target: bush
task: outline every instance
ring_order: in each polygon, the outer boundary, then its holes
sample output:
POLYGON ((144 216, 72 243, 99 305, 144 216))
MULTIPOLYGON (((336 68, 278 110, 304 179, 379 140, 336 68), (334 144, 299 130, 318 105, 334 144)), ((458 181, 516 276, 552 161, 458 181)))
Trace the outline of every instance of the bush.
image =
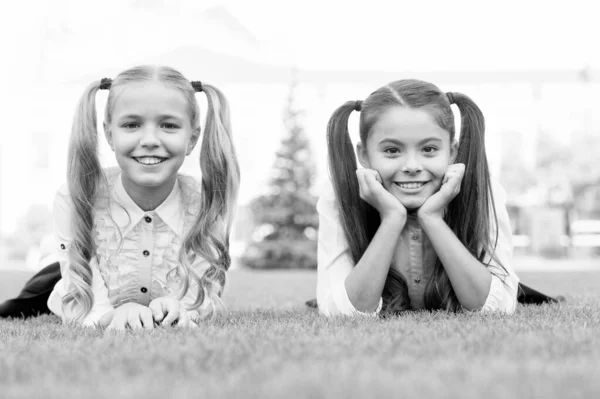
POLYGON ((314 169, 309 144, 299 121, 300 113, 293 109, 293 84, 284 116, 287 129, 277 153, 270 179, 268 192, 252 201, 251 206, 255 227, 251 240, 241 258, 242 263, 250 268, 263 269, 296 268, 307 269, 316 268, 318 215, 315 208, 316 198, 310 192, 314 173, 314 169))

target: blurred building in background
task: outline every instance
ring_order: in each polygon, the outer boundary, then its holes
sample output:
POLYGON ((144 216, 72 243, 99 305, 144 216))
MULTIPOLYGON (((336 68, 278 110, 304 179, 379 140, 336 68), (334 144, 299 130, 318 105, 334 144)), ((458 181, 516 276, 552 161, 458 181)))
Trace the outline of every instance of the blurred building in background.
MULTIPOLYGON (((140 63, 163 64, 177 68, 192 80, 201 80, 218 86, 230 100, 235 139, 242 172, 238 234, 235 238, 234 251, 241 252, 251 230, 247 227, 249 201, 264 192, 284 127, 282 116, 293 71, 297 80, 295 104, 304 112, 304 131, 310 140, 316 164, 316 181, 327 180, 325 132, 328 118, 335 109, 346 101, 366 98, 372 91, 392 80, 414 78, 430 81, 446 91, 460 91, 473 98, 486 116, 488 155, 494 177, 500 180, 508 194, 509 206, 517 246, 521 252, 547 254, 558 248, 553 255, 598 253, 600 243, 600 168, 594 154, 600 153, 600 111, 597 99, 600 94, 600 71, 582 65, 580 69, 508 70, 430 70, 408 71, 312 69, 297 68, 276 49, 258 39, 247 27, 223 6, 178 13, 181 23, 165 27, 162 8, 143 7, 134 20, 98 4, 93 18, 72 25, 50 20, 40 28, 40 50, 33 58, 31 90, 16 91, 12 100, 17 118, 22 121, 11 145, 3 147, 0 162, 0 219, 4 257, 22 256, 24 251, 14 251, 16 241, 32 246, 25 234, 39 242, 40 238, 22 229, 27 228, 46 234, 51 231, 50 210, 55 191, 65 181, 68 136, 76 102, 88 83, 106 76, 111 77, 126 68, 140 63), (109 17, 126 28, 129 35, 115 34, 102 20, 109 17), (153 46, 140 46, 140 23, 156 27, 142 30, 153 46), (178 37, 176 47, 169 37, 178 37), (27 222, 33 218, 38 224, 27 222)), ((100 131, 101 159, 106 166, 114 165, 115 161, 100 131)), ((183 172, 199 175, 197 150, 185 162, 183 172)), ((351 136, 357 140, 358 116, 356 112, 350 119, 351 136)), ((102 91, 97 96, 100 123, 106 96, 102 91)), ((200 93, 201 110, 206 110, 206 101, 200 93)))

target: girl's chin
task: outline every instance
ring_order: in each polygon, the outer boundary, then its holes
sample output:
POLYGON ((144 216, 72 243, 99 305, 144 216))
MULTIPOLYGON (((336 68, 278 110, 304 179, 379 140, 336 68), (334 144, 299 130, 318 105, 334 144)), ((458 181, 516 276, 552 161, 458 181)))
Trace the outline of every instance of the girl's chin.
POLYGON ((409 212, 418 210, 423 204, 425 202, 426 198, 398 198, 402 204, 409 212))

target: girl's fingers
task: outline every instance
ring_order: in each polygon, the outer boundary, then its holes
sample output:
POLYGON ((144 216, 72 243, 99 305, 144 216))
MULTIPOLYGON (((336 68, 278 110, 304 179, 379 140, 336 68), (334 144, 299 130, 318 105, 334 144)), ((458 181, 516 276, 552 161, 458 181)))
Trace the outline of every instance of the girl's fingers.
POLYGON ((364 170, 358 169, 357 172, 357 177, 359 185, 359 193, 360 197, 364 200, 366 196, 367 185, 365 181, 364 170))
POLYGON ((367 170, 365 174, 365 181, 369 188, 371 192, 375 190, 377 186, 377 185, 381 185, 378 182, 377 177, 379 176, 377 172, 373 170, 367 170))
POLYGON ((123 331, 126 329, 127 321, 124 317, 120 316, 115 316, 112 321, 107 328, 108 330, 119 331, 123 331))
POLYGON ((143 328, 148 329, 153 329, 154 327, 154 323, 153 314, 154 313, 149 310, 143 309, 145 310, 140 313, 140 317, 143 328))
POLYGON ((455 164, 453 165, 452 174, 451 178, 453 179, 454 190, 460 191, 460 187, 465 171, 465 165, 461 163, 459 164, 455 164))
POLYGON ((180 314, 179 307, 169 306, 167 315, 164 319, 161 324, 162 325, 170 326, 172 324, 180 318, 180 314))
POLYGON ((461 177, 464 175, 465 169, 465 165, 461 163, 457 164, 454 164, 449 166, 448 171, 451 172, 452 172, 452 174, 456 176, 461 177))
POLYGON ((363 169, 361 173, 363 180, 364 187, 363 188, 363 193, 368 196, 374 195, 378 189, 382 187, 382 181, 380 176, 378 172, 374 170, 370 169, 363 169))
POLYGON ((150 303, 149 308, 151 311, 153 319, 157 322, 161 322, 164 318, 164 313, 162 308, 162 304, 160 300, 154 300, 150 303))
POLYGON ((461 163, 449 165, 443 179, 442 184, 450 183, 451 187, 456 189, 456 186, 460 187, 460 183, 464 174, 465 169, 465 165, 461 163))
POLYGON ((181 308, 180 309, 180 316, 178 320, 177 327, 188 327, 190 323, 190 321, 188 313, 185 309, 181 308))
POLYGON ((365 171, 369 179, 369 181, 373 182, 374 181, 380 182, 381 180, 379 173, 375 170, 369 169, 365 171))
POLYGON ((115 316, 115 310, 111 311, 102 316, 97 325, 101 327, 106 328, 111 324, 115 316))
POLYGON ((132 330, 142 329, 143 328, 139 313, 134 312, 129 314, 127 319, 129 326, 132 330))
POLYGON ((380 172, 374 171, 375 173, 375 178, 376 180, 379 184, 383 185, 383 182, 381 177, 379 173, 380 172))

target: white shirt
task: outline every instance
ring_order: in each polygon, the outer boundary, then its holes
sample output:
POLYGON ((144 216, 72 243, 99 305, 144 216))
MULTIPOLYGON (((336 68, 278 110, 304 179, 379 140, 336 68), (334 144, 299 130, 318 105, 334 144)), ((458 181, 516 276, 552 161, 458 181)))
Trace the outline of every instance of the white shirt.
MULTIPOLYGON (((147 306, 154 299, 164 296, 177 297, 180 281, 176 272, 179 250, 191 223, 194 223, 200 202, 199 190, 201 186, 192 177, 179 175, 171 193, 162 204, 152 211, 144 211, 126 194, 118 169, 107 169, 109 189, 101 190, 94 204, 94 235, 96 252, 90 263, 93 274, 92 289, 94 296, 94 305, 81 324, 93 327, 103 315, 125 303, 134 302, 147 306)), ((72 202, 65 184, 57 193, 54 204, 54 217, 58 256, 61 267, 62 278, 56 285, 48 300, 48 307, 54 313, 66 319, 62 305, 62 299, 68 292, 69 282, 67 253, 72 241, 72 202)), ((197 284, 192 280, 183 302, 188 307, 196 300, 197 284)), ((193 266, 197 274, 201 277, 210 265, 202 259, 197 259, 193 266)), ((193 319, 198 319, 198 313, 194 311, 188 315, 193 319)))
MULTIPOLYGON (((319 216, 317 298, 319 311, 325 315, 345 314, 346 315, 361 314, 352 304, 345 289, 345 281, 355 265, 340 219, 339 210, 331 181, 324 188, 317 204, 319 216)), ((506 205, 506 195, 500 184, 492 183, 492 189, 498 220, 498 238, 495 255, 505 269, 489 256, 484 261, 490 263, 488 268, 493 275, 489 293, 481 311, 499 310, 508 313, 514 312, 517 302, 517 292, 519 280, 512 268, 512 235, 506 205)), ((416 217, 409 216, 397 244, 391 266, 402 275, 407 283, 412 309, 422 309, 424 305, 424 291, 435 265, 436 255, 432 245, 422 229, 416 217)), ((495 224, 491 223, 491 243, 495 242, 495 224)), ((382 303, 381 298, 379 306, 374 315, 380 312, 382 303)))

